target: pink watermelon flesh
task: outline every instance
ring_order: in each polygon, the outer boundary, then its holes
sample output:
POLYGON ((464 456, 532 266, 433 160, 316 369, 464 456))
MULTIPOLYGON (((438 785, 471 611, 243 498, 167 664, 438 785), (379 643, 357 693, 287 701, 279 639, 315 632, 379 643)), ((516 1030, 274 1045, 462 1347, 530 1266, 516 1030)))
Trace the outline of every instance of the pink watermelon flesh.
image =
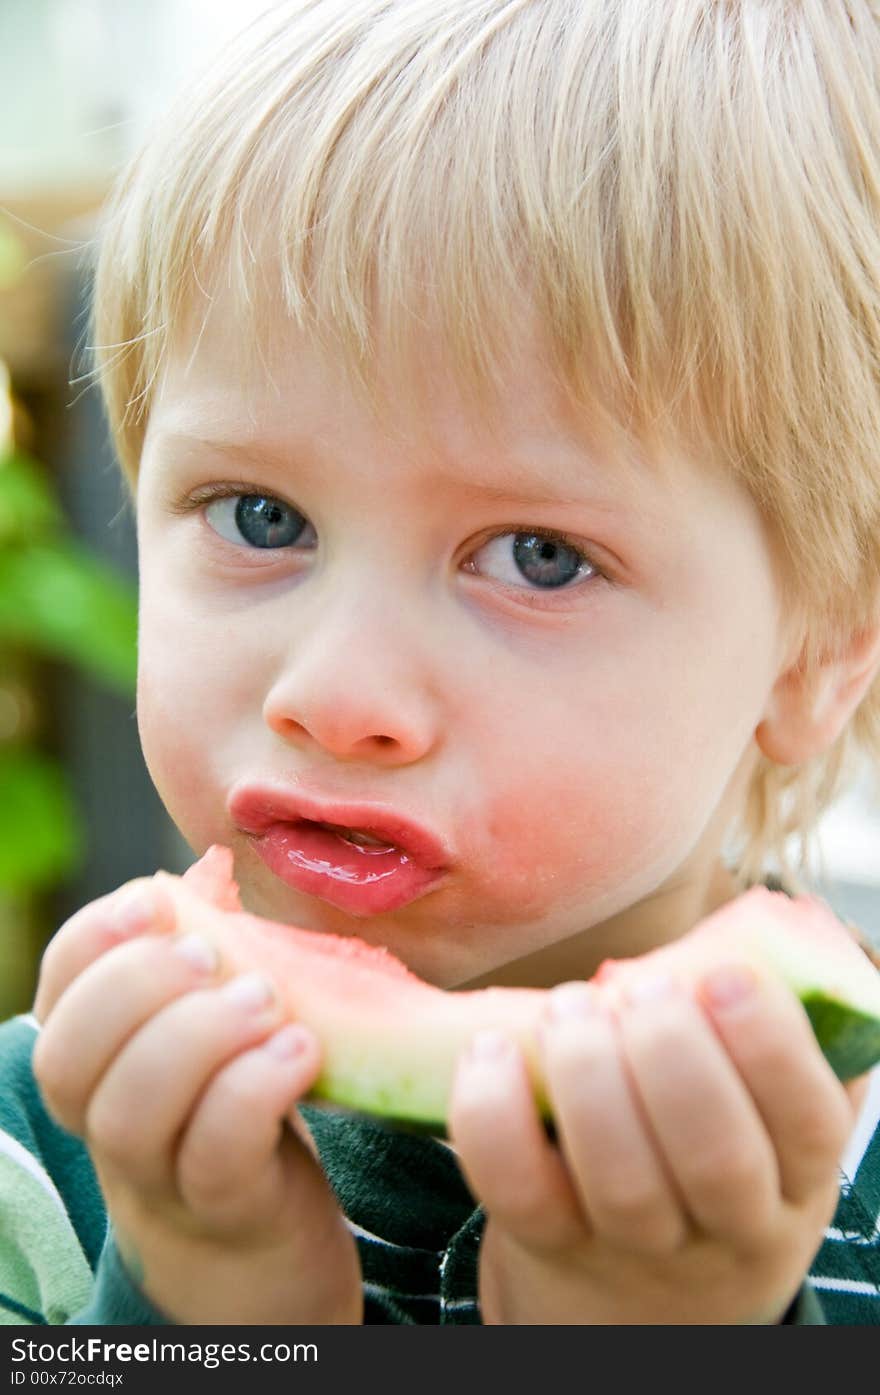
MULTIPOLYGON (((541 1079, 536 1030, 546 1004, 546 990, 495 988, 448 993, 421 980, 390 952, 357 939, 309 931, 257 917, 242 910, 230 849, 215 844, 180 878, 159 871, 155 876, 173 897, 180 931, 195 930, 217 946, 225 974, 259 969, 272 980, 291 1017, 311 1026, 322 1045, 322 1069, 311 1098, 443 1135, 456 1058, 479 1029, 493 1026, 514 1038, 523 1051, 540 1109, 549 1120, 550 1110, 541 1079)), ((635 960, 605 961, 592 981, 613 999, 626 980, 649 964, 693 984, 715 963, 751 961, 758 971, 777 973, 801 999, 825 1056, 842 1080, 862 1073, 880 1059, 880 974, 824 903, 754 888, 701 922, 688 935, 635 960)))

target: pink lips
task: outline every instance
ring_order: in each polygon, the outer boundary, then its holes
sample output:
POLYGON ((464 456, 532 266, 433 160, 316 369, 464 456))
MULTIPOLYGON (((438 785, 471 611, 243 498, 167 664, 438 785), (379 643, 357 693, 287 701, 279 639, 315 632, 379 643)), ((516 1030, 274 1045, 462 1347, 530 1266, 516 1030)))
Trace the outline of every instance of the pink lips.
POLYGON ((256 853, 282 881, 298 890, 320 898, 351 914, 367 916, 396 910, 424 894, 440 880, 449 866, 449 855, 438 838, 419 825, 383 805, 364 802, 332 802, 280 788, 253 785, 236 787, 229 796, 228 811, 239 828, 250 835, 256 853), (350 842, 345 835, 346 830, 378 839, 378 844, 350 842))

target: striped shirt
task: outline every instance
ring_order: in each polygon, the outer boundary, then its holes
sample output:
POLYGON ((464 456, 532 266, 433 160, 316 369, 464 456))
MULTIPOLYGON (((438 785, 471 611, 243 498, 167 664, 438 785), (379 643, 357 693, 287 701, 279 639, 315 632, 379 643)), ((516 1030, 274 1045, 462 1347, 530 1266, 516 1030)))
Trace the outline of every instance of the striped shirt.
MULTIPOLYGON (((139 1292, 121 1265, 89 1156, 81 1142, 55 1124, 44 1109, 30 1066, 37 1025, 31 1017, 19 1017, 0 1026, 0 1322, 12 1324, 158 1324, 166 1321, 139 1292)), ((373 1325, 478 1324, 477 1264, 484 1217, 465 1186, 452 1151, 436 1139, 392 1130, 372 1120, 306 1106, 303 1111, 358 1247, 363 1275, 364 1321, 373 1325)), ((880 1069, 875 1070, 859 1123, 843 1159, 839 1206, 788 1321, 796 1323, 880 1324, 880 1069)))

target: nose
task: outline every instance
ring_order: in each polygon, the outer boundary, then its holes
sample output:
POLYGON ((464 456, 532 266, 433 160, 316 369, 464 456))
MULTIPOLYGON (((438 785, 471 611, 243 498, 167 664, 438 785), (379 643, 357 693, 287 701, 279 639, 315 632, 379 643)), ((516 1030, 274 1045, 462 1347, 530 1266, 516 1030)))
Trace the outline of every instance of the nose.
POLYGON ((437 745, 440 730, 438 697, 432 685, 429 659, 424 645, 414 641, 395 615, 374 605, 371 612, 363 605, 326 610, 292 637, 285 661, 264 701, 263 717, 270 729, 288 743, 304 747, 312 745, 340 760, 396 765, 413 763, 425 757, 437 745))

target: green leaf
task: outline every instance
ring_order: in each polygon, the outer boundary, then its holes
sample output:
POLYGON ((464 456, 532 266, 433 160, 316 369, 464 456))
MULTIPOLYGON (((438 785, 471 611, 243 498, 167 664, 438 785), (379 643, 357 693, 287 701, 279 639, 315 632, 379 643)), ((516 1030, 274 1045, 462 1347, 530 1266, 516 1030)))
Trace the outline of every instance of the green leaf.
POLYGON ((136 681, 137 611, 136 588, 106 563, 97 560, 80 544, 60 541, 0 551, 0 641, 11 641, 52 657, 73 662, 123 694, 133 695, 136 681))
POLYGON ((0 752, 0 890, 11 894, 53 885, 70 873, 81 861, 84 850, 73 800, 61 767, 53 760, 37 752, 14 748, 0 752))
POLYGON ((26 542, 62 526, 65 519, 51 487, 48 471, 34 459, 18 449, 0 457, 0 548, 14 542, 26 542))
POLYGON ((25 247, 6 219, 0 218, 0 290, 7 289, 19 281, 26 267, 26 256, 25 247))

